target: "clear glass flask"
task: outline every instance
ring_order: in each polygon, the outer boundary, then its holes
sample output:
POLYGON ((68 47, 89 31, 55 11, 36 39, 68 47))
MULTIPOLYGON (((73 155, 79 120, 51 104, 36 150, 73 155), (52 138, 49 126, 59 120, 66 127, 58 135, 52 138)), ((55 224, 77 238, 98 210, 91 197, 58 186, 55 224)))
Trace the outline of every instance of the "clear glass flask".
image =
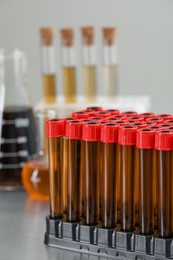
POLYGON ((43 109, 41 110, 36 111, 35 115, 36 127, 36 138, 37 150, 35 154, 29 159, 25 165, 22 170, 22 181, 25 188, 31 197, 35 199, 45 200, 49 199, 49 175, 48 160, 47 156, 48 152, 47 142, 45 134, 45 126, 46 120, 50 118, 54 118, 56 115, 56 111, 52 110, 43 109))
POLYGON ((30 155, 34 154, 36 149, 35 134, 35 124, 31 105, 28 94, 27 85, 27 74, 26 57, 24 52, 18 49, 8 50, 0 49, 0 189, 17 189, 22 187, 21 174, 21 170, 30 155))

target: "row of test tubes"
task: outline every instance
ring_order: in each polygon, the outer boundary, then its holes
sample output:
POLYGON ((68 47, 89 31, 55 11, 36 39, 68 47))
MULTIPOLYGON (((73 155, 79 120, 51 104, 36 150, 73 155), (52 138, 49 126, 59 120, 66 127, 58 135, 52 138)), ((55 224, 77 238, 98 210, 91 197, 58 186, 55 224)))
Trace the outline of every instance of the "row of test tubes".
POLYGON ((79 223, 86 225, 95 225, 100 227, 126 231, 133 231, 137 234, 148 234, 161 237, 169 237, 173 236, 173 192, 172 188, 173 182, 173 115, 169 114, 163 114, 157 115, 153 113, 147 113, 139 114, 134 111, 121 112, 116 109, 103 110, 101 107, 90 107, 85 110, 74 112, 70 118, 48 120, 46 124, 46 134, 48 138, 49 163, 50 179, 50 218, 59 219, 65 221, 79 223))
MULTIPOLYGON (((61 53, 62 75, 63 93, 65 102, 70 103, 76 102, 77 98, 77 82, 76 78, 77 58, 77 54, 82 56, 83 92, 85 99, 89 102, 94 102, 98 94, 97 73, 97 58, 96 51, 97 47, 95 44, 95 29, 92 27, 82 27, 81 30, 82 48, 82 52, 76 52, 75 43, 75 31, 71 28, 61 29, 60 31, 61 53)), ((44 103, 55 103, 57 94, 56 91, 56 74, 56 70, 55 61, 54 30, 51 28, 40 28, 41 52, 42 75, 43 83, 44 103)), ((118 84, 118 71, 117 48, 117 29, 114 27, 106 27, 102 29, 103 43, 102 53, 103 61, 104 87, 104 95, 110 98, 117 96, 118 84)))

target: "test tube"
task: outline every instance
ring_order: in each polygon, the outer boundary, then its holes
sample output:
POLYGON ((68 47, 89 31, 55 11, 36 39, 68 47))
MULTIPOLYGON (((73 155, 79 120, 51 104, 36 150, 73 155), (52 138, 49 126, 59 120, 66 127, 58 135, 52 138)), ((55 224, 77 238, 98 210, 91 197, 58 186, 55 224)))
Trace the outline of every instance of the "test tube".
POLYGON ((155 132, 154 130, 146 129, 138 129, 136 139, 136 157, 135 178, 134 197, 135 205, 134 218, 135 228, 137 228, 139 233, 145 234, 152 234, 154 225, 153 222, 153 212, 152 208, 153 202, 152 203, 153 197, 153 160, 154 152, 155 132))
POLYGON ((120 165, 119 166, 120 175, 118 178, 119 183, 117 183, 117 186, 119 186, 118 191, 119 192, 117 200, 121 199, 120 200, 120 202, 118 201, 120 209, 120 219, 116 220, 121 223, 122 221, 122 230, 127 231, 132 231, 134 228, 134 184, 135 170, 135 166, 136 134, 137 128, 130 126, 121 126, 119 129, 119 135, 118 139, 119 147, 119 157, 120 155, 119 161, 120 165))
POLYGON ((85 178, 84 183, 86 183, 85 192, 86 192, 85 197, 84 222, 88 225, 96 225, 97 223, 97 214, 98 210, 97 209, 98 193, 97 189, 98 185, 97 182, 99 175, 99 168, 100 170, 99 161, 99 156, 100 152, 99 147, 100 136, 101 126, 99 123, 94 122, 90 122, 83 125, 83 134, 82 139, 84 140, 85 150, 85 158, 81 158, 85 160, 85 178))
POLYGON ((97 86, 96 81, 96 54, 94 42, 94 27, 84 27, 82 28, 81 29, 82 36, 83 50, 83 72, 84 88, 84 92, 85 96, 88 101, 94 101, 96 98, 96 90, 97 86))
POLYGON ((56 99, 56 81, 55 64, 55 60, 54 49, 53 40, 54 34, 52 28, 42 28, 40 29, 41 47, 41 60, 42 70, 43 90, 43 98, 45 103, 55 103, 56 99))
POLYGON ((72 222, 79 222, 80 220, 80 178, 81 172, 80 174, 81 153, 81 144, 82 132, 83 122, 78 121, 74 120, 75 121, 69 121, 66 125, 66 131, 65 136, 69 139, 68 146, 69 144, 68 151, 68 203, 68 208, 67 221, 72 222))
POLYGON ((103 35, 103 49, 104 57, 103 55, 104 77, 105 95, 109 98, 114 97, 117 95, 118 89, 118 66, 117 47, 117 28, 115 27, 106 27, 102 29, 103 35))
POLYGON ((62 29, 61 32, 62 55, 62 60, 63 78, 64 96, 65 102, 70 103, 75 102, 76 100, 76 62, 75 58, 74 41, 74 32, 72 28, 67 28, 69 29, 62 29))
POLYGON ((100 190, 101 194, 100 195, 104 197, 103 204, 103 214, 101 217, 103 220, 103 227, 108 228, 114 228, 115 226, 115 205, 116 197, 115 199, 116 193, 115 195, 116 177, 116 168, 117 154, 117 150, 118 134, 119 126, 115 124, 111 123, 107 123, 107 124, 101 126, 101 142, 103 142, 103 166, 101 170, 103 171, 103 179, 101 180, 103 183, 103 190, 100 190))
POLYGON ((46 135, 48 138, 48 146, 49 168, 49 176, 50 198, 50 217, 52 218, 61 219, 63 216, 63 207, 62 202, 63 204, 62 185, 62 136, 64 136, 65 125, 65 121, 62 119, 51 119, 46 121, 46 135))
POLYGON ((155 139, 156 158, 156 162, 158 166, 158 174, 156 177, 158 178, 159 186, 158 184, 159 189, 158 194, 159 194, 157 204, 154 206, 158 208, 159 218, 158 216, 159 224, 159 228, 158 235, 162 237, 172 237, 173 235, 173 203, 172 188, 172 184, 173 176, 172 178, 173 166, 172 162, 173 154, 173 132, 166 130, 161 130, 156 132, 155 139))

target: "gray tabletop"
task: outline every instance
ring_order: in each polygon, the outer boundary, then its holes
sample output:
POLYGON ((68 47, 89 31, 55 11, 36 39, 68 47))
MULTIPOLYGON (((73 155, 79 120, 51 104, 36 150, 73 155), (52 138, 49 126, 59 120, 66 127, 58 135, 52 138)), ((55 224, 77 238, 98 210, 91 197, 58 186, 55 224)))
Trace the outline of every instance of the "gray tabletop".
POLYGON ((109 258, 100 257, 84 254, 82 254, 66 250, 59 249, 53 248, 48 247, 43 244, 45 228, 45 216, 48 215, 49 210, 49 206, 48 202, 44 201, 35 201, 30 199, 27 194, 23 191, 6 192, 0 191, 0 260, 49 260, 80 260, 78 259, 87 260, 103 260, 109 258))

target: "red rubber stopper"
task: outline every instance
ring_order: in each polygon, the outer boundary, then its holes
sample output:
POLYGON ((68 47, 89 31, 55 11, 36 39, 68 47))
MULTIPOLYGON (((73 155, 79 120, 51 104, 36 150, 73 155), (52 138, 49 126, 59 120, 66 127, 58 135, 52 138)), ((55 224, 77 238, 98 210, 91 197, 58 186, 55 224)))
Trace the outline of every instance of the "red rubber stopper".
POLYGON ((124 111, 126 112, 122 112, 121 115, 128 117, 134 116, 139 114, 135 111, 124 111))
POLYGON ((101 124, 96 122, 91 122, 83 124, 83 130, 82 139, 86 141, 100 141, 101 131, 101 124))
MULTIPOLYGON (((127 117, 123 115, 118 115, 114 117, 118 120, 127 120, 127 117)), ((111 117, 112 117, 112 116, 111 115, 111 117)))
POLYGON ((91 115, 91 113, 89 112, 81 111, 77 111, 72 113, 72 117, 76 119, 88 119, 91 115))
POLYGON ((157 117, 163 119, 164 121, 169 119, 169 120, 173 119, 173 115, 169 114, 158 114, 157 117))
POLYGON ((154 118, 150 118, 146 119, 146 122, 150 122, 158 124, 163 122, 163 119, 156 117, 154 118))
POLYGON ((55 118, 53 119, 46 120, 46 137, 50 137, 55 138, 63 136, 65 133, 65 121, 66 120, 62 119, 55 118))
POLYGON ((136 136, 137 128, 132 126, 120 126, 119 131, 118 143, 122 145, 135 145, 136 143, 136 136))
POLYGON ((104 111, 98 111, 100 112, 95 112, 96 117, 99 117, 106 118, 111 116, 111 113, 104 111))
POLYGON ((108 123, 103 125, 102 124, 101 131, 101 141, 103 142, 114 143, 118 142, 118 135, 119 125, 115 124, 108 123))
POLYGON ((129 118, 126 120, 131 121, 137 122, 144 121, 144 118, 141 116, 132 116, 128 117, 129 118))
POLYGON ((114 123, 119 124, 121 126, 126 126, 127 125, 128 127, 129 123, 128 121, 119 120, 115 120, 114 123))
POLYGON ((142 129, 147 127, 147 124, 146 124, 142 122, 143 123, 137 122, 136 123, 132 123, 131 125, 138 128, 138 129, 142 129))
POLYGON ((77 121, 73 120, 75 121, 69 121, 66 125, 66 127, 65 136, 70 139, 78 139, 78 140, 82 139, 82 132, 83 126, 83 122, 77 121))
POLYGON ((169 130, 160 130, 155 133, 155 149, 160 150, 166 151, 171 150, 173 150, 173 132, 169 130))
POLYGON ((94 111, 103 111, 103 108, 100 106, 90 106, 86 108, 87 110, 94 111))
POLYGON ((155 140, 155 131, 150 129, 139 129, 137 130, 136 141, 136 146, 137 148, 146 149, 150 149, 154 148, 155 140))
POLYGON ((111 116, 115 115, 114 116, 120 115, 120 110, 116 109, 105 109, 107 110, 103 110, 111 114, 111 116))
POLYGON ((139 115, 143 117, 145 121, 147 118, 152 118, 156 117, 155 113, 151 112, 146 112, 144 113, 140 113, 139 115))

